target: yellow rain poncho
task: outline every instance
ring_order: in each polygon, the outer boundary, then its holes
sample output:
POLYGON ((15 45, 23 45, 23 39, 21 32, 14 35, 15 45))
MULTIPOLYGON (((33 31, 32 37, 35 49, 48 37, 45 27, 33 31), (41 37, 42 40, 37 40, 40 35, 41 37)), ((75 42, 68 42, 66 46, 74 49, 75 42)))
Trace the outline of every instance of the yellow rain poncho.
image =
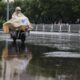
POLYGON ((20 27, 24 32, 27 28, 30 30, 32 29, 32 27, 30 23, 28 18, 21 13, 19 13, 16 17, 16 13, 14 12, 11 19, 4 23, 3 26, 3 30, 5 33, 9 33, 9 29, 12 27, 16 28, 20 27))

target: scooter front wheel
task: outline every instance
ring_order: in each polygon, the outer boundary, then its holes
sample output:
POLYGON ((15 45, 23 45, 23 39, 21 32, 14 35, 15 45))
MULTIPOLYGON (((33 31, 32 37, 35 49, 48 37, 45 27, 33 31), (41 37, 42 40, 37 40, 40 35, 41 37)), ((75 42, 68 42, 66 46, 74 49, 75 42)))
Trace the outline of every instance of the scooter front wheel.
POLYGON ((14 42, 16 42, 16 38, 12 37, 14 38, 12 38, 14 42))
POLYGON ((21 40, 24 44, 25 40, 25 36, 24 34, 21 38, 21 40))

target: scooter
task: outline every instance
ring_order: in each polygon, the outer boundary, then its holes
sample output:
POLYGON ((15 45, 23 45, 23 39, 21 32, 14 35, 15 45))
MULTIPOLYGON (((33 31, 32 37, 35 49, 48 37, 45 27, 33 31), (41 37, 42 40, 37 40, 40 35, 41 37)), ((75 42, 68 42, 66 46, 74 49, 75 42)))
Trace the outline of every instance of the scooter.
POLYGON ((30 31, 27 29, 23 30, 23 29, 20 28, 22 27, 16 27, 18 28, 14 28, 10 29, 10 35, 14 42, 16 42, 17 39, 19 39, 24 43, 26 39, 26 34, 28 33, 29 35, 30 31))
POLYGON ((25 41, 26 37, 26 32, 29 34, 32 29, 31 25, 27 18, 25 17, 19 17, 19 19, 14 19, 16 20, 12 19, 8 21, 3 24, 3 29, 5 33, 9 33, 14 42, 16 42, 17 39, 20 39, 23 43, 25 41))

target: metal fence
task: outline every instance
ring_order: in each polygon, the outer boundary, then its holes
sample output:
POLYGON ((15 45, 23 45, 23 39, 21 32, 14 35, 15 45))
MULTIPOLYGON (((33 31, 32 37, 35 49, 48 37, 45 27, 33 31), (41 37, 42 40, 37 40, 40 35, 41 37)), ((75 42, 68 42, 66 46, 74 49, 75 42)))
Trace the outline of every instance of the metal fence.
POLYGON ((80 33, 80 24, 33 24, 33 31, 37 31, 46 32, 60 32, 73 33, 80 33))
MULTIPOLYGON (((32 24, 33 28, 32 32, 33 31, 46 32, 60 32, 73 33, 80 33, 80 24, 32 24)), ((0 33, 3 33, 3 31, 4 30, 0 29, 0 33)))

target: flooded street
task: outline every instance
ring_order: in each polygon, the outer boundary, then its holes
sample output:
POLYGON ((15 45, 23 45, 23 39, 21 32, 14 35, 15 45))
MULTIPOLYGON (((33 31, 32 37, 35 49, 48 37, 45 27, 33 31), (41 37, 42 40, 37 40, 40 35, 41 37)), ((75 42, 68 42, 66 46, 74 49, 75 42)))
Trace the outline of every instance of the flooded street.
MULTIPOLYGON (((53 48, 45 46, 33 45, 25 43, 26 44, 21 44, 21 42, 14 43, 11 41, 0 41, 0 80, 80 80, 80 54, 78 49, 78 51, 76 50, 70 50, 72 51, 68 50, 68 51, 64 49, 65 50, 61 50, 55 47, 53 48)), ((78 45, 77 43, 76 45, 78 45)))

